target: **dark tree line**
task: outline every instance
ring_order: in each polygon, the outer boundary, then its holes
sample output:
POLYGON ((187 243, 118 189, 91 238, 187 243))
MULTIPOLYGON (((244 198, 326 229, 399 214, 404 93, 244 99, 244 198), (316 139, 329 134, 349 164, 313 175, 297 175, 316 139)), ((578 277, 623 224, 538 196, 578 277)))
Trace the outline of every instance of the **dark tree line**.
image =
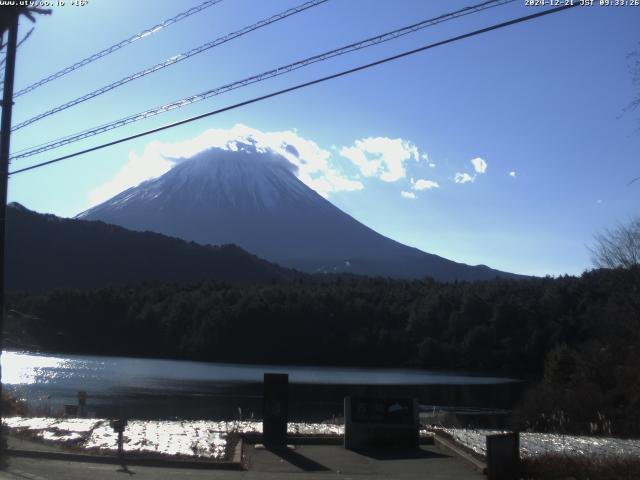
POLYGON ((239 285, 213 281, 188 284, 151 284, 107 287, 93 290, 67 289, 37 295, 16 293, 10 296, 9 342, 60 352, 126 355, 234 362, 303 363, 307 364, 406 366, 534 374, 543 380, 522 408, 523 416, 538 428, 555 428, 554 423, 535 420, 535 412, 546 412, 545 418, 569 414, 573 422, 586 422, 601 415, 619 419, 640 410, 640 354, 640 268, 592 271, 576 277, 449 283, 347 277, 307 278, 263 284, 239 285))

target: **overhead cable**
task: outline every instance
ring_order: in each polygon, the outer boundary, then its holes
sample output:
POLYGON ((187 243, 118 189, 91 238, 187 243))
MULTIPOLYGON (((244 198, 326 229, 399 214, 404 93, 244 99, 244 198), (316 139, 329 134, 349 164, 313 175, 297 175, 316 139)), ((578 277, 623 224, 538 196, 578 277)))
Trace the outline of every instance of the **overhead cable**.
POLYGON ((14 94, 14 98, 18 97, 31 91, 45 84, 63 76, 131 44, 141 39, 156 33, 161 30, 167 27, 202 11, 221 2, 223 0, 207 0, 200 4, 176 15, 154 26, 144 30, 128 38, 106 48, 52 74, 18 91, 14 94))
POLYGON ((528 21, 544 16, 556 13, 580 5, 576 3, 564 5, 559 7, 543 10, 539 12, 500 23, 441 41, 430 44, 376 61, 313 80, 257 97, 222 108, 166 125, 115 140, 43 162, 12 171, 10 175, 16 174, 39 168, 101 149, 155 133, 212 116, 294 91, 364 70, 440 46, 458 41, 512 25, 528 21))
POLYGON ((74 134, 24 150, 15 153, 11 159, 25 158, 121 127, 126 125, 218 95, 281 75, 335 57, 383 43, 434 25, 450 20, 515 1, 516 0, 491 0, 471 6, 414 24, 332 50, 234 82, 218 87, 132 115, 74 134))
POLYGON ((287 10, 231 33, 223 36, 192 49, 186 52, 170 57, 162 62, 149 67, 74 99, 19 123, 12 128, 12 132, 18 130, 49 116, 79 104, 115 89, 132 81, 138 79, 185 60, 210 49, 225 43, 288 17, 324 3, 329 0, 310 0, 302 4, 287 10))

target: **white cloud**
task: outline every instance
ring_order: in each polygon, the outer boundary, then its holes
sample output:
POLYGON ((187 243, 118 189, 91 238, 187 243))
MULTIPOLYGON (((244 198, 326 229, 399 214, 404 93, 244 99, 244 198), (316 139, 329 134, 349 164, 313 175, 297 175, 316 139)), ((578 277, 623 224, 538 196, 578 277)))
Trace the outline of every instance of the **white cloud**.
POLYGON ((460 184, 471 183, 475 182, 477 176, 485 173, 487 169, 488 165, 486 161, 479 157, 477 157, 470 160, 475 172, 473 175, 466 172, 457 172, 454 177, 454 182, 460 184))
POLYGON ((474 182, 476 177, 469 174, 465 172, 464 173, 458 172, 457 172, 454 179, 455 183, 463 184, 466 183, 472 183, 474 182))
POLYGON ((424 179, 418 179, 418 180, 414 182, 412 178, 412 189, 415 190, 427 190, 440 187, 439 183, 435 181, 424 179))
POLYGON ((485 160, 479 157, 475 158, 469 161, 473 166, 476 173, 480 174, 484 174, 485 173, 487 168, 487 164, 485 160))
POLYGON ((417 198, 416 197, 415 193, 407 191, 401 191, 401 196, 404 198, 413 200, 417 198))
POLYGON ((510 177, 515 178, 517 175, 515 171, 510 171, 509 174, 510 177))
POLYGON ((321 148, 314 142, 298 135, 297 131, 293 130, 274 132, 264 132, 237 123, 232 129, 210 129, 193 139, 175 143, 162 143, 156 141, 149 143, 141 155, 131 152, 128 161, 115 175, 112 179, 90 191, 89 196, 90 204, 95 205, 108 199, 126 189, 138 185, 146 180, 161 176, 177 164, 201 152, 213 147, 229 150, 237 150, 237 142, 253 143, 258 151, 265 152, 270 151, 282 157, 295 166, 294 172, 300 180, 326 198, 331 192, 360 190, 364 188, 361 182, 346 177, 331 161, 331 153, 321 148))
POLYGON ((426 152, 422 154, 421 157, 427 164, 430 168, 435 168, 436 166, 436 164, 432 162, 428 154, 426 152))
POLYGON ((159 177, 168 171, 175 165, 174 161, 163 156, 161 152, 162 144, 158 142, 151 142, 146 148, 142 156, 138 156, 134 151, 130 152, 128 162, 122 167, 118 171, 112 179, 101 185, 91 190, 88 195, 91 206, 98 204, 131 187, 138 185, 144 181, 153 178, 159 177))
POLYGON ((355 141, 354 146, 340 148, 340 154, 351 161, 365 177, 376 177, 387 182, 394 182, 406 176, 405 163, 412 158, 418 162, 420 157, 419 152, 416 146, 409 142, 399 138, 393 139, 385 137, 371 137, 355 141))

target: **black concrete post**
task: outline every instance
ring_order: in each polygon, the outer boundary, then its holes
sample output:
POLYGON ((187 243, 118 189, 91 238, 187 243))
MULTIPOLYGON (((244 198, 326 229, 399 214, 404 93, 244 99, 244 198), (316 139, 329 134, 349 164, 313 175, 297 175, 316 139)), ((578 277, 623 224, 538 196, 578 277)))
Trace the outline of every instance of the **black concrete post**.
POLYGON ((86 417, 86 391, 79 391, 78 394, 78 413, 80 417, 86 417))
POLYGON ((520 467, 519 436, 518 432, 513 433, 490 435, 486 436, 487 468, 488 480, 518 480, 520 467))
POLYGON ((118 449, 118 457, 121 458, 124 456, 124 450, 123 445, 124 441, 123 436, 124 431, 128 422, 126 419, 115 419, 110 422, 111 427, 118 435, 117 445, 118 449))
POLYGON ((263 443, 267 446, 285 446, 287 439, 288 405, 288 374, 264 374, 263 415, 263 443))
POLYGON ((117 443, 118 449, 118 453, 117 453, 119 458, 122 458, 124 454, 123 445, 123 431, 118 431, 118 439, 117 443))

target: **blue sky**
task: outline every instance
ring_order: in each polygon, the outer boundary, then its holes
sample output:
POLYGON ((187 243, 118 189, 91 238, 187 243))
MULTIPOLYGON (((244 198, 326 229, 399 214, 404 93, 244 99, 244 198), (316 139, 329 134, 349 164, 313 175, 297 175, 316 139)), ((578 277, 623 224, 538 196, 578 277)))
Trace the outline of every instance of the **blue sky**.
MULTIPOLYGON (((640 89, 632 84, 628 55, 640 47, 640 7, 593 7, 577 8, 445 46, 346 77, 10 178, 9 198, 37 211, 72 217, 121 185, 157 174, 158 164, 144 163, 156 146, 184 145, 208 130, 250 129, 272 135, 294 136, 325 162, 307 178, 333 178, 333 187, 321 192, 338 207, 378 231, 404 243, 458 261, 527 274, 578 274, 590 267, 588 247, 595 233, 628 220, 640 209, 640 183, 627 184, 640 174, 640 111, 622 113, 640 89)), ((150 108, 371 36, 476 3, 471 1, 373 0, 332 0, 14 132, 11 151, 16 151, 150 108)), ((14 124, 143 68, 301 3, 287 0, 224 0, 219 4, 15 100, 14 124)), ((167 18, 201 1, 93 0, 78 8, 69 0, 49 17, 38 17, 34 33, 18 50, 16 90, 62 68, 167 18)), ((419 31, 397 40, 302 69, 292 73, 151 118, 78 143, 13 163, 17 168, 174 121, 508 19, 539 11, 519 1, 419 31)), ((31 27, 24 19, 20 37, 31 27)))

